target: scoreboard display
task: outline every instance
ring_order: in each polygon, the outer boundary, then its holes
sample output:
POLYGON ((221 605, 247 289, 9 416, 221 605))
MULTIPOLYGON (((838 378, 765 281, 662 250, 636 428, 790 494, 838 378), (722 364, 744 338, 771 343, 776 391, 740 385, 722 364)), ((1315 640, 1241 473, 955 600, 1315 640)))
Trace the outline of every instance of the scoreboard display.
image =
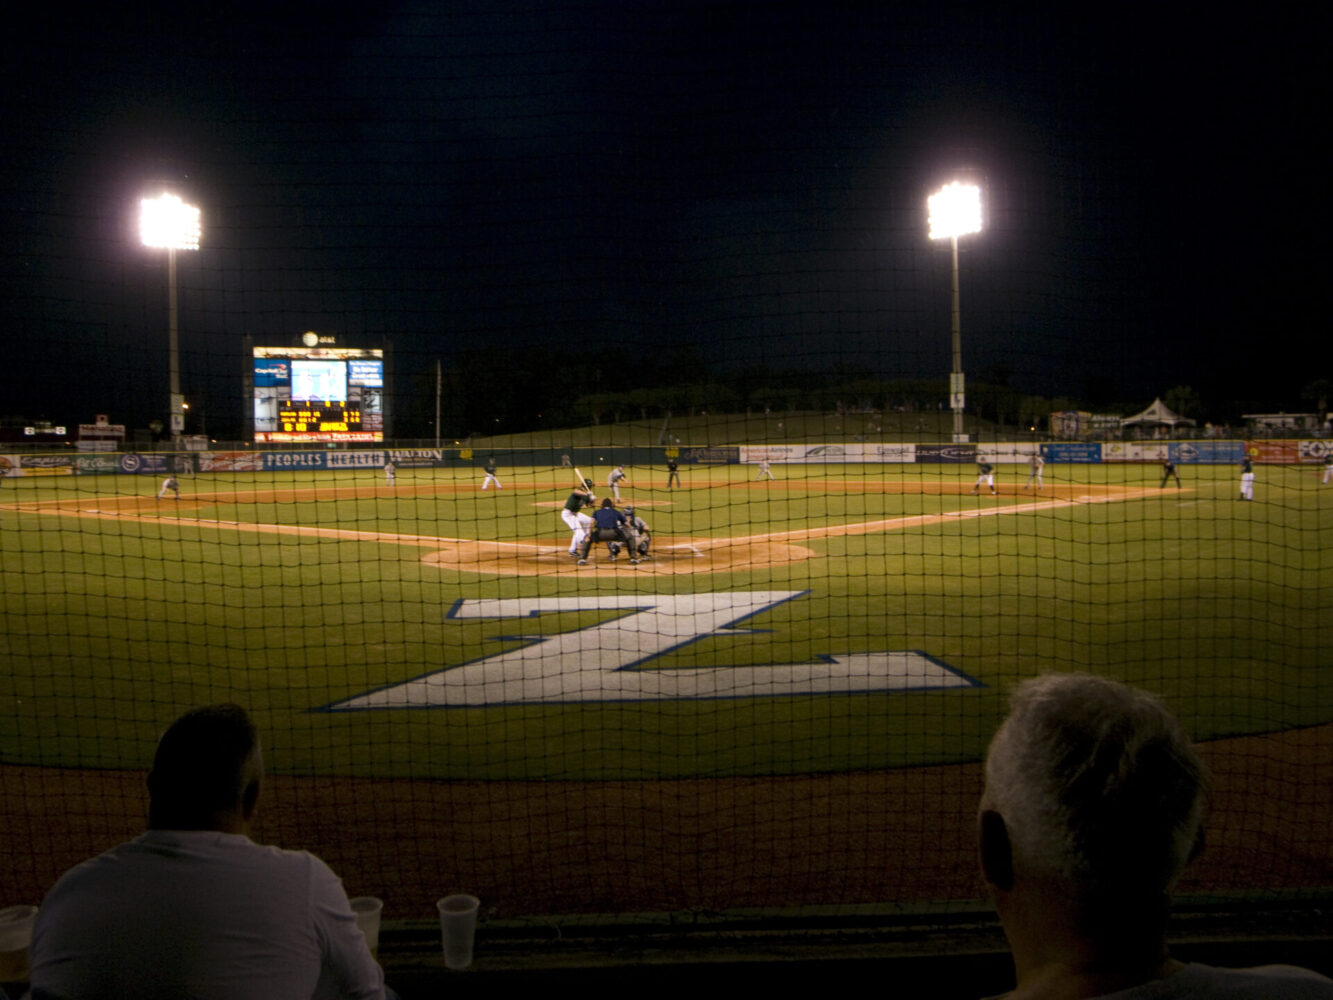
POLYGON ((307 334, 304 347, 254 347, 252 365, 254 436, 256 443, 379 442, 384 441, 384 349, 335 347, 328 338, 307 334))

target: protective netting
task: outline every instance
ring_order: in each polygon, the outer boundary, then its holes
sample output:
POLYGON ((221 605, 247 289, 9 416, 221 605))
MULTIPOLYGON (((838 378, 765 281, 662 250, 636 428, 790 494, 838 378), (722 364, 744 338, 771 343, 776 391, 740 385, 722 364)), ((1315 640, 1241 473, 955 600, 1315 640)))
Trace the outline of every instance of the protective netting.
MULTIPOLYGON (((1234 272, 1149 250, 1158 210, 1200 223, 1200 206, 1167 206, 1147 146, 1170 132, 1152 103, 1157 61, 1134 80, 1079 46, 1110 46, 1078 26, 902 14, 893 4, 830 12, 823 5, 593 4, 505 11, 375 13, 331 22, 271 12, 254 25, 199 11, 186 26, 126 17, 80 28, 78 75, 56 79, 36 49, 8 52, 2 316, 11 335, 0 478, 0 904, 38 900, 64 868, 143 829, 145 771, 162 728, 189 706, 235 700, 258 721, 269 774, 255 837, 320 853, 357 893, 384 897, 389 917, 427 917, 446 890, 476 892, 494 914, 570 914, 923 903, 968 906, 983 895, 972 841, 981 759, 1015 681, 1049 669, 1104 673, 1159 693, 1201 743, 1215 782, 1208 850, 1186 875, 1185 893, 1267 899, 1327 891, 1333 770, 1333 557, 1326 386, 1289 351, 1197 351, 1175 336, 1180 319, 1252 321, 1258 296, 1222 294, 1234 272), (983 193, 983 231, 932 242, 925 200, 956 168, 983 193), (138 202, 166 190, 201 208, 199 249, 143 247, 138 202), (579 538, 605 498, 638 518, 633 535, 579 538), (1210 268, 1216 302, 1178 291, 1210 268)), ((1268 291, 1302 275, 1273 266, 1268 291)))

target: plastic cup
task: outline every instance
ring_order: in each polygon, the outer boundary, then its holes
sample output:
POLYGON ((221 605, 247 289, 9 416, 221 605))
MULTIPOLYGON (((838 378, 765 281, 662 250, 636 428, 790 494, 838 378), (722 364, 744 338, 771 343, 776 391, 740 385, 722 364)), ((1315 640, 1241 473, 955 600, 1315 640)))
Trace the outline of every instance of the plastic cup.
POLYGON ((378 959, 378 943, 383 901, 375 897, 363 896, 350 899, 349 903, 356 918, 357 925, 365 937, 372 955, 378 959))
POLYGON ((445 965, 448 969, 459 970, 468 968, 472 964, 474 938, 479 901, 477 897, 464 894, 454 894, 436 901, 440 919, 445 965))
POLYGON ((0 982, 13 984, 26 982, 30 976, 29 949, 33 926, 38 907, 31 905, 18 905, 0 909, 0 982))

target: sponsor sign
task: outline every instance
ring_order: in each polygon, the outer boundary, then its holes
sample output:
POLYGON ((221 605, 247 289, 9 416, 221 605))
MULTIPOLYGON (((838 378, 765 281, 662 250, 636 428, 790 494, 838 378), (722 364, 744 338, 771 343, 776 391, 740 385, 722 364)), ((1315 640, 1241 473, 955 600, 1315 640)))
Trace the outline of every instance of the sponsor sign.
POLYGON ((159 454, 126 453, 119 457, 120 472, 131 474, 164 474, 167 469, 167 456, 159 454))
POLYGON ((735 446, 722 446, 724 447, 687 448, 682 451, 680 458, 681 462, 700 464, 738 464, 740 460, 740 448, 735 446))
POLYGON ((263 470, 298 469, 322 469, 326 468, 325 460, 326 452, 293 452, 262 452, 263 470))
POLYGON ((1167 446, 1162 443, 1147 444, 1135 442, 1110 442, 1102 444, 1102 462, 1163 462, 1167 456, 1167 446))
POLYGON ((0 455, 0 475, 5 476, 17 476, 21 474, 18 467, 19 460, 18 456, 4 455, 0 455))
POLYGON ((113 474, 120 471, 120 465, 118 456, 111 454, 90 454, 75 456, 75 466, 76 474, 113 474))
POLYGON ((1038 452, 1040 446, 1036 444, 1014 443, 991 443, 977 445, 977 454, 978 460, 982 460, 995 464, 1025 464, 1029 461, 1030 457, 1038 452))
POLYGON ((62 455, 21 455, 19 459, 19 466, 29 475, 68 475, 73 474, 73 468, 74 456, 62 455))
POLYGON ((78 428, 79 438, 102 438, 123 439, 126 435, 126 425, 116 425, 100 423, 80 424, 78 428))
POLYGON ((1244 447, 1241 441, 1191 441, 1189 442, 1171 442, 1168 446, 1168 453, 1170 460, 1177 464, 1239 464, 1243 457, 1244 447))
POLYGON ((109 439, 103 440, 81 440, 75 442, 76 450, 82 452, 115 452, 117 449, 117 443, 113 440, 109 439))
POLYGON ((388 453, 394 464, 401 468, 442 466, 445 462, 443 449, 393 449, 388 453))
POLYGON ((245 451, 227 451, 225 452, 203 452, 198 457, 200 471, 209 472, 227 472, 236 471, 253 472, 262 470, 262 453, 245 451))
POLYGON ((1245 453, 1255 462, 1262 464, 1297 464, 1300 460, 1298 441, 1290 439, 1280 440, 1258 440, 1245 442, 1245 453))
POLYGON ((1323 462, 1328 455, 1333 454, 1333 441, 1327 440, 1300 440, 1298 444, 1298 450, 1299 460, 1303 462, 1323 462))
POLYGON ((1043 449, 1046 460, 1052 463, 1099 463, 1101 459, 1101 443, 1053 443, 1045 445, 1043 449))
POLYGON ((382 468, 385 464, 385 452, 377 451, 336 451, 326 453, 326 464, 328 468, 382 468))
POLYGON ((953 444, 923 444, 915 446, 915 462, 920 463, 973 463, 977 461, 977 447, 973 444, 955 443, 953 444))
POLYGON ((915 444, 880 444, 873 447, 872 455, 873 459, 887 463, 913 463, 915 459, 916 448, 915 444))

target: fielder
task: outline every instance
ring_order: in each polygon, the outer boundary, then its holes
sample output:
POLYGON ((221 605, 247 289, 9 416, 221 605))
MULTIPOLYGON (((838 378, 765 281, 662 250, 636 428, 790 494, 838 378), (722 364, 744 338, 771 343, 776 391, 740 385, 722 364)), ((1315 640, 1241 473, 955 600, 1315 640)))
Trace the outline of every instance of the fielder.
POLYGON ((1322 480, 1322 484, 1326 485, 1333 481, 1333 452, 1329 452, 1324 459, 1324 466, 1322 480))
POLYGON ((161 500, 170 489, 174 494, 174 499, 179 500, 180 496, 179 482, 174 474, 173 474, 165 478, 156 497, 157 500, 161 500))
POLYGON ((1036 484, 1036 488, 1039 492, 1043 487, 1043 480, 1044 458, 1038 453, 1033 453, 1029 458, 1028 462, 1030 470, 1030 475, 1028 480, 1024 487, 1025 490, 1032 485, 1035 479, 1036 484))
POLYGON ((616 501, 620 500, 619 484, 623 481, 628 486, 628 482, 623 465, 617 465, 608 477, 607 484, 608 488, 612 493, 616 501))
POLYGON ((755 481, 759 481, 767 477, 768 480, 775 481, 775 477, 771 470, 770 461, 766 458, 760 460, 758 467, 758 473, 755 481))
POLYGON ((498 490, 503 488, 496 475, 497 467, 494 457, 488 457, 485 467, 485 476, 481 488, 484 492, 492 483, 498 490))
POLYGON ((588 533, 589 526, 593 523, 592 518, 582 512, 582 507, 592 505, 596 499, 592 491, 592 481, 584 479, 584 488, 573 490, 560 513, 562 521, 570 528, 573 533, 569 549, 569 555, 578 559, 581 546, 588 533))
POLYGON ((1242 461, 1241 466, 1242 472, 1241 476, 1240 495, 1241 500, 1250 501, 1254 500, 1254 486, 1255 476, 1253 471, 1251 459, 1247 456, 1242 461))
POLYGON ((1182 485, 1174 464, 1169 458, 1163 461, 1163 477, 1159 488, 1165 488, 1169 479, 1174 477, 1178 488, 1182 485))
POLYGON ((994 477, 993 466, 989 463, 982 461, 978 461, 978 468, 979 474, 973 489, 969 495, 976 495, 981 485, 985 484, 989 487, 992 495, 998 495, 994 485, 994 477))
POLYGON ((395 484, 396 474, 396 467, 391 458, 385 461, 384 471, 386 482, 390 485, 395 484))

